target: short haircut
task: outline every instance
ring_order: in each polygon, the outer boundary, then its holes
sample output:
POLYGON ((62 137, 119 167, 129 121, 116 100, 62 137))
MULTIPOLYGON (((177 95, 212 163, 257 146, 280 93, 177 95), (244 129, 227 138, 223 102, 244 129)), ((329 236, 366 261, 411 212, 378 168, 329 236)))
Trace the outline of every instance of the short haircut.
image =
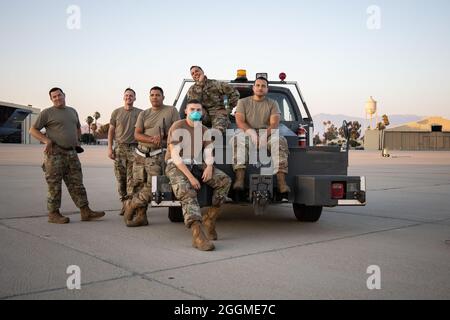
POLYGON ((51 97, 51 94, 56 91, 61 91, 61 94, 62 92, 65 96, 65 94, 62 89, 57 87, 52 87, 54 88, 51 88, 49 92, 49 96, 51 97))
POLYGON ((124 93, 128 91, 129 91, 133 92, 134 96, 136 96, 136 92, 132 89, 130 88, 126 88, 128 89, 125 89, 124 93))
POLYGON ((155 86, 151 88, 149 92, 153 91, 151 90, 156 90, 160 91, 162 96, 164 96, 164 92, 162 88, 158 86, 155 86))
POLYGON ((266 82, 267 86, 269 86, 269 82, 267 78, 261 76, 255 79, 255 84, 257 80, 262 80, 266 82))
POLYGON ((203 105, 202 104, 199 100, 195 99, 190 99, 192 100, 188 100, 186 106, 186 107, 190 104, 198 104, 202 105, 203 108, 203 105))
POLYGON ((202 68, 199 66, 193 65, 195 66, 191 66, 190 69, 191 72, 193 68, 197 68, 201 70, 203 72, 204 72, 202 68))

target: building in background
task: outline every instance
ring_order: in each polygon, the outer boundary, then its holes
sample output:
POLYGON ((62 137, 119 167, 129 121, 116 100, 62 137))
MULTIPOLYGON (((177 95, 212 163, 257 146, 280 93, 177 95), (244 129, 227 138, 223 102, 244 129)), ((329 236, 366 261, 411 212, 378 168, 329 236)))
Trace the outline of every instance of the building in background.
POLYGON ((429 117, 419 121, 411 122, 381 131, 379 130, 367 130, 365 136, 364 145, 366 150, 379 150, 386 147, 389 150, 405 150, 410 151, 414 150, 441 151, 450 151, 450 120, 440 117, 429 117))
POLYGON ((29 133, 29 129, 36 119, 40 112, 40 109, 31 106, 27 106, 6 102, 0 101, 0 142, 5 143, 39 144, 39 141, 33 138, 29 133))

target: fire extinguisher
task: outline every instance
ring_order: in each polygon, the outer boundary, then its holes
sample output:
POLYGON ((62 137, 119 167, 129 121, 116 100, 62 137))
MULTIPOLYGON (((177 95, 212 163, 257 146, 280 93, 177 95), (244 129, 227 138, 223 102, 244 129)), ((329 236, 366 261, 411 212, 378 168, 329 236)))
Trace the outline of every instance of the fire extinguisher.
POLYGON ((297 133, 298 139, 298 143, 299 147, 304 148, 306 148, 307 145, 306 140, 307 130, 305 129, 305 125, 299 124, 299 127, 297 133))

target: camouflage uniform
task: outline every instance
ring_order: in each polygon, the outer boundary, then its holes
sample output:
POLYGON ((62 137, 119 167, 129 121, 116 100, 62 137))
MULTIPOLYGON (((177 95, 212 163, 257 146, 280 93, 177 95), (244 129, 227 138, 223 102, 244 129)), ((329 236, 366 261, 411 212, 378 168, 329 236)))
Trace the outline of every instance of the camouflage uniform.
POLYGON ((115 174, 118 184, 118 191, 121 201, 125 200, 132 194, 133 190, 132 176, 133 172, 133 164, 135 156, 134 149, 137 144, 125 144, 118 143, 114 149, 115 160, 114 161, 114 170, 115 174))
POLYGON ((150 157, 145 158, 141 156, 136 154, 134 163, 132 169, 132 206, 136 208, 143 207, 147 207, 151 200, 151 184, 152 176, 158 176, 162 174, 162 165, 163 157, 162 153, 157 155, 150 157))
MULTIPOLYGON (((186 176, 171 162, 166 166, 166 174, 169 179, 176 198, 181 202, 185 225, 189 228, 194 221, 202 221, 202 217, 199 204, 197 198, 197 191, 192 186, 186 176)), ((212 201, 212 206, 216 207, 220 207, 224 201, 224 199, 227 195, 231 185, 231 178, 221 170, 214 168, 212 178, 205 183, 214 189, 212 201)), ((203 164, 203 168, 206 168, 206 164, 203 164)))
POLYGON ((51 154, 44 154, 44 161, 42 166, 48 186, 47 205, 49 213, 57 213, 61 206, 61 200, 62 180, 64 180, 71 197, 77 207, 81 208, 88 205, 86 190, 83 184, 82 168, 75 148, 78 144, 78 131, 81 127, 78 115, 75 109, 69 106, 59 107, 54 106, 43 110, 39 115, 32 127, 37 130, 46 129, 46 135, 52 142, 52 150, 51 154))
POLYGON ((88 205, 87 193, 83 184, 83 179, 81 165, 77 154, 75 150, 67 151, 60 148, 55 145, 53 147, 53 154, 49 155, 45 154, 44 162, 42 168, 45 173, 45 178, 48 184, 47 207, 49 212, 55 212, 59 210, 61 206, 61 200, 62 180, 64 180, 70 195, 76 206, 80 208, 88 205))
POLYGON ((132 169, 134 158, 134 150, 137 145, 137 143, 134 137, 135 124, 139 115, 143 110, 135 107, 129 108, 121 107, 114 110, 111 115, 110 125, 114 130, 115 147, 113 151, 114 155, 114 171, 116 178, 119 197, 122 202, 130 197, 132 190, 132 169))
MULTIPOLYGON (((267 151, 270 152, 270 155, 274 169, 274 174, 277 174, 279 172, 287 174, 288 172, 288 162, 289 150, 287 141, 285 137, 278 134, 269 136, 267 144, 267 151), (278 148, 272 149, 272 143, 278 144, 278 148)), ((246 136, 241 130, 231 141, 233 146, 233 170, 235 171, 239 169, 246 169, 249 157, 249 149, 250 137, 246 136), (238 155, 237 150, 241 150, 238 152, 245 152, 245 163, 238 163, 238 155)))
POLYGON ((240 96, 238 91, 226 83, 215 80, 210 80, 205 77, 204 83, 196 83, 191 86, 187 94, 188 100, 196 99, 200 101, 207 113, 205 118, 203 124, 209 127, 215 128, 224 133, 229 126, 230 122, 227 111, 224 104, 224 95, 228 96, 229 107, 232 109, 236 106, 240 96))
MULTIPOLYGON (((151 188, 151 182, 152 176, 158 176, 163 174, 162 170, 163 154, 161 150, 161 146, 157 146, 153 144, 139 142, 136 150, 148 154, 154 152, 159 153, 148 157, 144 157, 136 153, 134 155, 134 162, 132 168, 132 178, 131 207, 136 208, 147 207, 151 200, 152 193, 151 188)), ((136 128, 142 129, 144 134, 148 136, 155 136, 160 134, 159 128, 163 129, 164 123, 167 127, 164 130, 168 130, 173 123, 179 119, 179 114, 177 109, 172 106, 163 105, 157 112, 151 108, 141 112, 136 123, 136 128)), ((167 142, 163 136, 162 147, 166 148, 167 142)), ((161 132, 165 135, 168 133, 161 132)))

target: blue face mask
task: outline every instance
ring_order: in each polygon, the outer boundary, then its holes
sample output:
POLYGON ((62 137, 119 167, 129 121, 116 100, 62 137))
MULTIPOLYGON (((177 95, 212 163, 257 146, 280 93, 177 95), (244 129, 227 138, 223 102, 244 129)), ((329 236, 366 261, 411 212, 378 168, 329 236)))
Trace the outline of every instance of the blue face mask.
POLYGON ((202 117, 202 113, 198 111, 194 111, 189 114, 189 119, 193 121, 200 121, 202 117))

